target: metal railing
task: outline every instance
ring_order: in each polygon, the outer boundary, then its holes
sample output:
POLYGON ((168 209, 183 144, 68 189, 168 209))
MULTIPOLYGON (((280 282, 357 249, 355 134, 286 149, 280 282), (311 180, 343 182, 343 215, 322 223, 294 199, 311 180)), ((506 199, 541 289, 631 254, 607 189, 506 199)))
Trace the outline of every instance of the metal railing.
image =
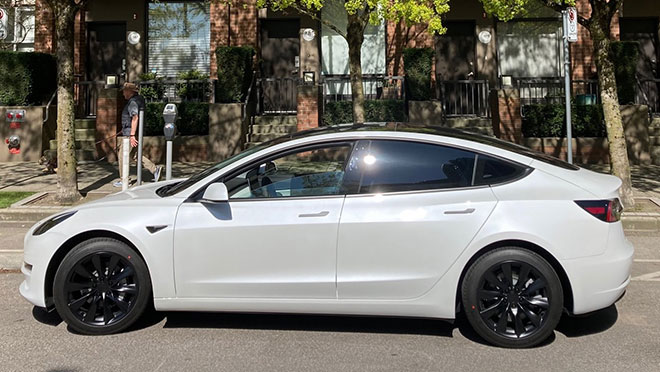
POLYGON ((635 96, 635 103, 647 105, 649 109, 649 113, 652 115, 660 115, 660 79, 643 79, 637 78, 637 92, 635 96))
MULTIPOLYGON (((565 97, 564 78, 530 78, 522 77, 515 79, 515 84, 519 91, 522 106, 534 104, 564 104, 565 97)), ((577 104, 596 104, 600 103, 600 97, 598 90, 598 84, 597 80, 571 80, 572 90, 572 95, 577 104)))
POLYGON ((281 78, 261 78, 257 79, 257 112, 260 114, 295 114, 297 111, 297 87, 301 81, 298 77, 285 77, 281 78))
POLYGON ((96 117, 97 113, 97 104, 100 88, 101 90, 105 82, 99 81, 78 81, 74 83, 74 90, 75 118, 89 118, 96 117))
POLYGON ((490 89, 488 80, 458 80, 448 81, 444 80, 437 83, 438 91, 438 99, 441 100, 443 108, 443 115, 446 117, 469 116, 490 118, 489 97, 489 93, 490 89))
POLYGON ((194 80, 164 79, 140 81, 139 84, 140 94, 144 97, 146 102, 173 102, 177 103, 184 102, 214 102, 215 96, 215 81, 210 79, 194 80))
MULTIPOLYGON (((390 76, 365 74, 362 78, 363 82, 363 89, 365 100, 378 100, 382 99, 405 100, 405 80, 403 76, 390 76)), ((322 78, 324 102, 341 101, 352 101, 352 91, 351 87, 350 76, 346 75, 324 75, 322 78)))

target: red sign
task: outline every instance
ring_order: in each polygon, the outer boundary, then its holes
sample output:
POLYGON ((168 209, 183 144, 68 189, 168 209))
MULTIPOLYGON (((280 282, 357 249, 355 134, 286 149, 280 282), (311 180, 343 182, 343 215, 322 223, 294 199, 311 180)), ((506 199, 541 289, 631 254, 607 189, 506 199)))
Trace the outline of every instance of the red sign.
POLYGON ((21 124, 18 122, 11 122, 10 125, 10 129, 19 129, 21 128, 21 124))

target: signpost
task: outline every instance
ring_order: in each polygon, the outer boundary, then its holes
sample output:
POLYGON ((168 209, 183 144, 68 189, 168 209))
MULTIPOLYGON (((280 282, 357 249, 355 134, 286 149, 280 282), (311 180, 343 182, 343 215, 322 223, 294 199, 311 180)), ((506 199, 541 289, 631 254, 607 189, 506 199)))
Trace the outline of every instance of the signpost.
POLYGON ((1 8, 0 9, 0 40, 4 40, 7 38, 8 34, 7 29, 8 19, 8 15, 5 9, 1 8))
POLYGON ((571 79, 570 75, 571 69, 571 65, 569 51, 569 42, 577 42, 578 38, 578 25, 576 8, 570 7, 563 11, 562 10, 563 20, 563 36, 565 75, 565 91, 566 119, 567 158, 569 163, 573 164, 572 144, 571 101, 571 79))

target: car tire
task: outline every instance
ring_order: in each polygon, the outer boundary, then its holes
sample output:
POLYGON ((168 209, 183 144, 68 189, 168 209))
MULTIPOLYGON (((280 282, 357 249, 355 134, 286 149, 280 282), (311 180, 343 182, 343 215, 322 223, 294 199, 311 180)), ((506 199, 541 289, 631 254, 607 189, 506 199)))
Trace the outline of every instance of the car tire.
POLYGON ((461 292, 463 307, 468 321, 478 335, 488 342, 499 347, 514 348, 529 348, 537 345, 550 337, 559 321, 563 311, 563 291, 559 277, 550 264, 538 254, 518 247, 506 247, 493 250, 478 258, 469 268, 463 281, 461 292))
POLYGON ((94 335, 112 334, 123 331, 135 323, 145 311, 151 299, 151 281, 146 265, 140 256, 133 249, 123 242, 109 238, 95 238, 80 243, 66 255, 58 268, 53 283, 53 294, 56 310, 73 331, 83 334, 94 335))

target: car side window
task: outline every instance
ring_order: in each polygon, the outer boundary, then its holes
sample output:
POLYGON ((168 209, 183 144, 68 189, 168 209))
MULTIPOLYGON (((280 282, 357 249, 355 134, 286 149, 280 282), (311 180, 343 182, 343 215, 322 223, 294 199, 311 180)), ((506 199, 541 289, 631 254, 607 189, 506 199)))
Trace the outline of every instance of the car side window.
POLYGON ((427 190, 466 187, 471 186, 474 176, 475 153, 451 147, 417 142, 386 140, 365 140, 359 142, 348 164, 345 185, 346 189, 359 194, 427 190))
POLYGON ((341 186, 343 181, 345 164, 351 152, 351 145, 343 144, 311 149, 307 149, 292 153, 288 153, 279 157, 256 164, 240 174, 225 181, 231 199, 244 199, 290 197, 336 195, 342 194, 341 186))
POLYGON ((477 166, 475 174, 474 185, 489 185, 506 182, 516 179, 523 175, 525 172, 525 168, 516 164, 484 155, 478 155, 477 166))

